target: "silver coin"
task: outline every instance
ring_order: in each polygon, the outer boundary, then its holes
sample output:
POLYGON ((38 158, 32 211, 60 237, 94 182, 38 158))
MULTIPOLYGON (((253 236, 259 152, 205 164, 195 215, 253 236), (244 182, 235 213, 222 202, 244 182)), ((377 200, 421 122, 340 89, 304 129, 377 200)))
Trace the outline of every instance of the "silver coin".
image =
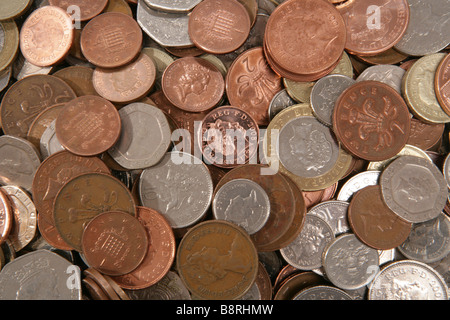
POLYGON ((43 159, 45 159, 51 155, 57 152, 65 150, 65 149, 57 138, 55 128, 55 124, 56 120, 54 120, 45 130, 40 139, 40 150, 42 158, 43 159))
POLYGON ((280 130, 279 137, 279 150, 280 160, 284 167, 293 174, 297 176, 309 178, 320 176, 332 169, 337 161, 339 154, 339 146, 332 134, 330 128, 320 123, 314 116, 301 116, 290 121, 280 130))
POLYGON ((41 249, 18 257, 6 265, 0 272, 0 299, 5 300, 81 300, 80 271, 79 267, 71 263, 57 254, 47 250, 41 249))
POLYGON ((290 97, 286 89, 284 89, 275 94, 275 95, 271 101, 269 107, 268 111, 269 119, 271 120, 281 111, 293 105, 297 104, 297 102, 290 97))
POLYGON ((408 0, 410 12, 409 24, 405 33, 402 38, 394 47, 397 50, 408 55, 415 56, 422 56, 438 52, 446 47, 450 42, 450 33, 447 31, 450 30, 450 2, 447 0, 408 0))
POLYGON ((345 182, 342 186, 337 195, 336 199, 342 201, 350 201, 353 195, 358 191, 368 186, 377 185, 380 177, 381 171, 375 170, 371 171, 364 171, 355 175, 345 182))
POLYGON ((432 163, 427 160, 418 157, 410 156, 401 156, 388 165, 385 170, 381 173, 380 182, 383 199, 390 209, 402 218, 409 222, 416 223, 424 222, 438 217, 444 208, 447 200, 448 192, 447 184, 441 171, 432 163))
POLYGON ((152 8, 156 10, 158 10, 170 12, 186 12, 191 10, 198 4, 203 0, 144 0, 147 5, 152 8))
POLYGON ((2 186, 1 189, 11 200, 11 204, 13 209, 14 217, 13 227, 8 237, 15 251, 18 252, 26 246, 33 240, 37 233, 37 213, 36 208, 29 194, 19 187, 11 185, 2 186))
POLYGON ((280 250, 281 255, 289 264, 298 269, 303 270, 311 270, 320 268, 322 265, 322 254, 329 243, 335 238, 333 229, 328 224, 325 220, 313 215, 307 214, 305 218, 304 226, 298 236, 287 246, 281 249, 280 250))
POLYGON ((402 260, 390 264, 383 268, 375 277, 369 287, 368 300, 448 300, 448 290, 445 282, 441 275, 432 268, 424 263, 412 260, 402 260))
POLYGON ((441 275, 445 281, 449 290, 449 294, 450 292, 450 254, 443 259, 437 262, 429 264, 429 265, 441 275))
POLYGON ((187 13, 171 13, 155 10, 146 5, 146 4, 143 0, 139 0, 137 8, 137 21, 145 33, 156 42, 163 47, 186 47, 194 45, 190 38, 188 31, 188 25, 189 17, 187 13))
POLYGON ((41 157, 39 152, 35 146, 26 139, 13 136, 5 135, 0 137, 0 183, 4 185, 15 185, 23 188, 30 193, 34 175, 41 162, 41 157))
POLYGON ((269 0, 257 0, 258 6, 258 14, 266 14, 264 15, 270 16, 277 6, 273 1, 269 0))
POLYGON ((450 218, 443 213, 441 213, 437 218, 421 223, 414 224, 408 238, 398 249, 404 256, 410 259, 428 263, 436 262, 441 260, 450 254, 450 218))
POLYGON ((270 212, 270 201, 268 195, 260 185, 253 181, 246 179, 235 179, 226 183, 215 193, 212 208, 215 219, 225 220, 233 223, 243 228, 250 235, 254 234, 263 228, 269 218, 270 212))
POLYGON ((317 119, 328 126, 332 126, 332 117, 336 101, 343 91, 355 83, 355 80, 347 76, 340 74, 330 74, 316 81, 310 93, 310 101, 313 112, 317 119))
POLYGON ((139 194, 142 205, 155 209, 166 217, 168 221, 173 228, 182 228, 190 226, 200 221, 204 216, 210 206, 212 200, 213 186, 211 175, 206 165, 199 159, 187 153, 179 152, 168 152, 158 164, 149 168, 143 170, 139 180, 139 194))
POLYGON ((330 201, 325 201, 318 204, 309 209, 308 214, 316 215, 326 221, 333 229, 336 236, 351 231, 347 220, 347 216, 349 203, 346 201, 332 200, 328 200, 330 201))
POLYGON ((404 75, 406 71, 398 66, 394 65, 375 65, 369 67, 362 72, 356 79, 357 82, 364 81, 376 81, 384 83, 395 89, 399 93, 401 93, 402 81, 404 75))
POLYGON ((371 282, 379 270, 379 255, 377 250, 367 246, 363 243, 353 234, 349 233, 340 236, 333 240, 324 251, 323 260, 322 264, 328 279, 336 286, 342 289, 355 290, 363 287, 371 282))
POLYGON ((330 286, 316 286, 301 290, 298 294, 294 296, 293 300, 352 300, 351 296, 347 293, 341 289, 330 286))
POLYGON ((9 66, 4 69, 5 70, 0 71, 0 92, 4 90, 8 85, 11 79, 12 71, 12 66, 9 66))
POLYGON ((159 162, 166 153, 171 143, 171 131, 168 120, 163 112, 158 108, 149 104, 136 102, 126 105, 119 110, 122 126, 121 134, 116 144, 107 151, 118 164, 127 169, 141 169, 153 166, 159 162))
POLYGON ((160 281, 153 285, 149 287, 144 289, 134 290, 124 290, 127 294, 131 300, 192 300, 191 296, 188 290, 183 283, 181 279, 177 273, 173 271, 169 271, 160 281))
POLYGON ((445 158, 442 171, 443 171, 444 177, 445 178, 449 189, 450 189, 450 152, 445 158))
POLYGON ((427 160, 430 162, 434 162, 431 158, 425 151, 418 147, 411 145, 407 144, 398 154, 393 157, 392 158, 380 161, 370 161, 367 167, 367 170, 371 171, 372 170, 382 171, 394 160, 401 156, 413 156, 422 158, 427 160))
POLYGON ((237 300, 245 300, 252 301, 261 300, 261 292, 258 286, 255 282, 245 294, 240 298, 237 300))
POLYGON ((22 54, 19 54, 12 66, 13 70, 13 77, 18 81, 23 79, 29 76, 38 74, 47 75, 51 73, 54 68, 53 66, 46 67, 42 67, 34 65, 24 58, 22 54))

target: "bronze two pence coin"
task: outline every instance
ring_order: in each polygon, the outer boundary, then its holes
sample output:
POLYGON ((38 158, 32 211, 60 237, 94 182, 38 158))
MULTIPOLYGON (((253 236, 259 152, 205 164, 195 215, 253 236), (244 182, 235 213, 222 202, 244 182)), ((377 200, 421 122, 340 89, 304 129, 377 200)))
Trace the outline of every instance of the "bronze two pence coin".
POLYGON ((410 134, 411 117, 407 106, 401 95, 389 85, 376 81, 362 81, 354 84, 348 88, 341 94, 336 103, 333 115, 333 129, 338 139, 351 154, 359 158, 369 161, 379 161, 389 159, 398 154, 405 146, 410 134))
POLYGON ((98 96, 83 96, 68 102, 56 119, 55 130, 58 140, 65 149, 77 155, 84 156, 91 156, 98 155, 106 151, 114 145, 119 138, 121 131, 121 121, 120 116, 116 108, 110 101, 98 96))
POLYGON ((148 244, 147 232, 144 227, 137 218, 126 212, 115 211, 100 213, 88 223, 83 231, 82 242, 83 253, 88 265, 96 269, 104 274, 114 276, 123 275, 131 272, 138 267, 143 260, 147 252, 148 244))
POLYGON ((348 210, 348 220, 351 228, 360 241, 371 247, 380 250, 388 250, 393 249, 401 245, 408 237, 411 231, 412 224, 401 218, 395 213, 385 204, 381 191, 381 187, 377 184, 372 186, 368 186, 358 191, 352 198, 348 210))

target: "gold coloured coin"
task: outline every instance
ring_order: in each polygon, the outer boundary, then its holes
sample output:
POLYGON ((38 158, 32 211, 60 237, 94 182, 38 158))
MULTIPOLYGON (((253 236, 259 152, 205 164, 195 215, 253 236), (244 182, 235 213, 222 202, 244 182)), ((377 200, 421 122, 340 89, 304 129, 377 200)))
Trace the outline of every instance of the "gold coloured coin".
POLYGON ((28 0, 2 0, 4 1, 0 1, 0 20, 14 19, 20 16, 30 7, 33 2, 34 1, 28 0))
MULTIPOLYGON (((17 25, 14 20, 7 20, 5 21, 0 21, 0 71, 8 67, 13 61, 16 57, 18 52, 19 46, 19 31, 17 25)), ((0 7, 0 15, 2 11, 0 7)))

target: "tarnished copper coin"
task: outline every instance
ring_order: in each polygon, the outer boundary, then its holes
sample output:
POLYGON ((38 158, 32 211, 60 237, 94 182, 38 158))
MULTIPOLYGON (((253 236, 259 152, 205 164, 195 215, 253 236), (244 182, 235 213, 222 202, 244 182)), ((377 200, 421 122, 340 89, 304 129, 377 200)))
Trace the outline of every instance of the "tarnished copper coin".
POLYGON ((255 155, 258 149, 259 137, 259 128, 257 123, 250 114, 233 106, 223 106, 213 110, 205 116, 198 134, 198 142, 202 151, 206 163, 225 168, 232 168, 249 162, 255 155))
POLYGON ((141 54, 137 59, 130 63, 119 68, 110 69, 102 68, 95 68, 92 79, 94 88, 98 94, 109 101, 122 104, 135 101, 145 96, 152 88, 155 82, 156 76, 156 69, 153 60, 145 54, 141 54))
POLYGON ((8 237, 12 228, 13 222, 13 215, 10 200, 6 194, 2 191, 0 189, 0 245, 4 243, 8 237))
POLYGON ((39 233, 46 242, 53 247, 57 249, 70 251, 74 249, 66 243, 62 238, 55 226, 54 223, 49 222, 45 217, 38 212, 37 221, 39 233))
POLYGON ((270 16, 266 26, 265 41, 267 55, 281 68, 293 74, 308 75, 318 75, 338 62, 342 55, 346 39, 346 30, 343 18, 334 6, 326 1, 304 0, 294 0, 285 2, 278 6, 270 16))
POLYGON ((129 63, 139 55, 142 43, 143 36, 142 31, 137 22, 131 17, 125 14, 116 12, 108 12, 97 16, 88 22, 83 29, 81 36, 81 46, 82 52, 88 61, 94 65, 105 68, 116 68, 129 63))
POLYGON ((379 161, 388 159, 394 157, 406 144, 409 137, 411 120, 410 114, 407 106, 401 95, 394 89, 388 85, 377 81, 361 81, 349 87, 341 94, 336 103, 333 115, 333 129, 338 139, 349 152, 357 157, 370 161, 379 161))
POLYGON ((116 211, 127 212, 134 217, 136 212, 134 199, 131 193, 125 185, 118 179, 108 174, 100 173, 84 173, 68 181, 60 190, 55 198, 53 215, 56 228, 65 242, 77 251, 82 252, 82 245, 81 241, 84 228, 91 219, 104 212, 111 211, 116 211))
POLYGON ((230 104, 244 110, 248 113, 257 121, 258 125, 265 125, 269 124, 268 111, 271 102, 276 93, 283 89, 281 77, 271 69, 266 60, 262 47, 257 47, 248 50, 243 53, 233 62, 228 71, 226 79, 226 91, 230 104))
POLYGON ((71 66, 62 69, 52 74, 52 75, 61 79, 65 81, 75 92, 78 97, 86 95, 98 95, 93 86, 92 79, 94 70, 92 68, 83 66, 71 66))
POLYGON ((76 98, 76 94, 70 86, 62 80, 56 77, 49 75, 32 75, 16 82, 9 88, 2 100, 0 109, 1 115, 1 122, 2 128, 5 134, 26 138, 31 124, 40 113, 51 106, 62 105, 76 98))
POLYGON ((86 21, 91 19, 103 12, 106 7, 108 3, 108 0, 98 0, 94 1, 88 0, 49 0, 49 4, 52 6, 56 6, 62 9, 67 12, 72 12, 76 7, 79 12, 79 21, 86 21))
POLYGON ((221 220, 209 220, 196 225, 186 233, 179 245, 176 260, 178 273, 188 289, 193 295, 201 299, 210 300, 228 300, 239 299, 249 290, 254 283, 258 272, 258 257, 256 249, 248 234, 241 228, 232 223, 221 220))
POLYGON ((368 186, 360 190, 353 196, 348 209, 348 220, 351 228, 355 234, 362 242, 371 247, 380 250, 388 250, 393 249, 401 245, 408 237, 411 231, 412 224, 401 218, 395 213, 385 204, 381 191, 381 188, 378 184, 373 186, 368 186))
POLYGON ((112 278, 120 287, 132 290, 144 289, 153 285, 160 281, 169 271, 172 266, 175 257, 176 249, 175 237, 172 228, 162 214, 150 208, 144 207, 137 207, 136 217, 145 228, 147 233, 149 242, 148 247, 148 251, 142 263, 131 273, 112 278))
POLYGON ((441 139, 445 129, 445 123, 432 123, 426 122, 420 119, 411 118, 411 122, 410 135, 407 142, 408 145, 412 145, 418 147, 423 150, 427 150, 437 145, 441 139))
POLYGON ((192 112, 200 112, 208 110, 218 105, 222 99, 225 89, 225 85, 223 77, 219 69, 210 62, 204 59, 193 57, 186 57, 178 59, 169 65, 164 71, 161 84, 163 92, 170 102, 180 109, 192 112))
POLYGON ((440 63, 436 72, 435 79, 435 88, 436 96, 442 108, 446 113, 450 115, 450 54, 448 54, 440 63))
POLYGON ((251 23, 249 15, 245 7, 237 1, 231 0, 204 0, 195 7, 190 15, 188 27, 190 37, 195 46, 206 52, 216 54, 223 54, 231 52, 239 48, 246 40, 250 31, 251 23))
POLYGON ((121 120, 118 112, 116 108, 112 103, 105 99, 97 96, 82 96, 71 101, 67 104, 57 117, 55 125, 56 135, 60 143, 67 150, 75 154, 82 156, 91 156, 101 154, 113 146, 117 141, 121 132, 121 120))
POLYGON ((71 17, 66 11, 58 7, 52 6, 45 6, 32 12, 23 25, 20 32, 20 45, 21 51, 26 60, 30 62, 34 65, 44 67, 53 65, 62 61, 69 53, 74 37, 74 31, 71 17))
POLYGON ((358 55, 375 55, 391 48, 401 39, 405 32, 409 22, 409 6, 407 0, 392 0, 388 2, 383 0, 369 1, 350 1, 337 7, 345 21, 347 29, 347 39, 345 47, 348 52, 358 55))
POLYGON ((148 250, 148 242, 147 233, 144 227, 137 218, 126 212, 114 211, 110 211, 99 214, 88 223, 85 228, 82 235, 82 243, 83 253, 88 265, 107 275, 116 276, 123 275, 131 272, 137 268, 143 260, 148 250))

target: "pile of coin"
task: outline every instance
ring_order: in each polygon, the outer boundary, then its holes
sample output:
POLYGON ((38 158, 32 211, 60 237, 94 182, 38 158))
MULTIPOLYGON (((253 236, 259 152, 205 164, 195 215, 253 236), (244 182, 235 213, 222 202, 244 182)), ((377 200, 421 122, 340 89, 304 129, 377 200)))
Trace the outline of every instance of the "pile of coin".
POLYGON ((0 299, 91 300, 449 300, 450 218, 450 138, 447 125, 450 121, 450 6, 447 0, 360 0, 356 1, 314 0, 30 0, 0 1, 0 283, 0 299))

